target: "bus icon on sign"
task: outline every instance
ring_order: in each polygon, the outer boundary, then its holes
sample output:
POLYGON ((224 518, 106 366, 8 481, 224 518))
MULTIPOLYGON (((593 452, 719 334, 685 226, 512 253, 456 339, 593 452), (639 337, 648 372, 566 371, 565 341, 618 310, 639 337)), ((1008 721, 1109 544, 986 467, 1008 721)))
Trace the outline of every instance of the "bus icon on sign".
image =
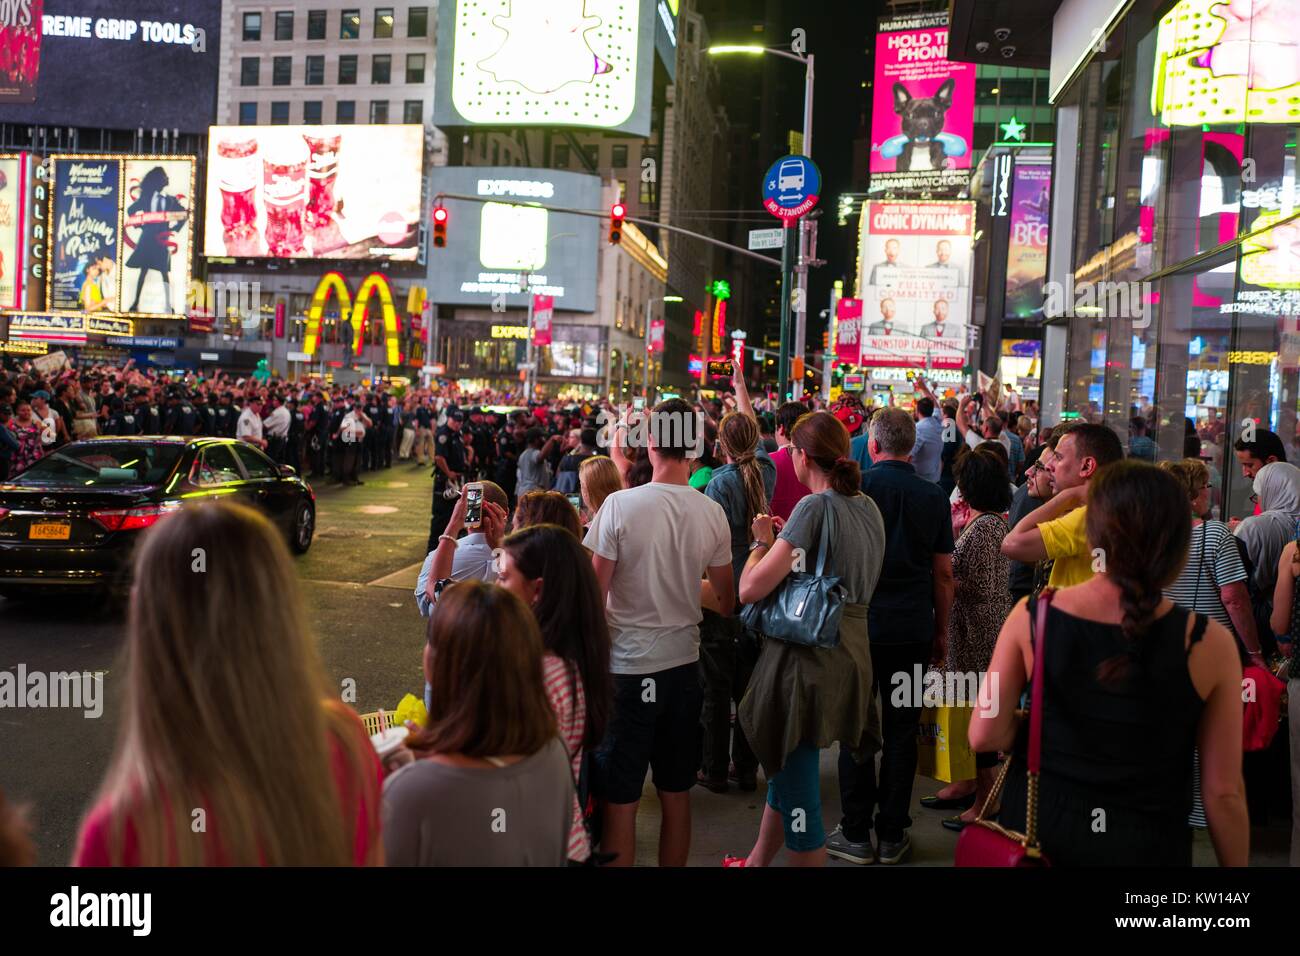
POLYGON ((778 188, 781 193, 803 190, 805 184, 805 166, 800 160, 792 160, 781 163, 778 175, 778 188))

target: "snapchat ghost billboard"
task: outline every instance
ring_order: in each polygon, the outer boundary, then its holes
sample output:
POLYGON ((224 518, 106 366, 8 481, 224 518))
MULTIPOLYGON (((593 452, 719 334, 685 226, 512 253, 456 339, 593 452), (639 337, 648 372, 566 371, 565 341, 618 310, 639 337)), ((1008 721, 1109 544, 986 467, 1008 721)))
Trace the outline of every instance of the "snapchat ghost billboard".
POLYGON ((440 11, 439 37, 452 37, 452 56, 439 56, 439 75, 435 90, 435 124, 439 126, 512 125, 577 126, 621 131, 640 136, 649 136, 655 23, 655 0, 442 0, 440 11))
POLYGON ((1294 26, 1300 18, 1300 0, 1181 0, 1161 19, 1156 42, 1156 61, 1152 89, 1152 110, 1166 126, 1193 126, 1241 123, 1294 123, 1300 121, 1300 36, 1294 26))

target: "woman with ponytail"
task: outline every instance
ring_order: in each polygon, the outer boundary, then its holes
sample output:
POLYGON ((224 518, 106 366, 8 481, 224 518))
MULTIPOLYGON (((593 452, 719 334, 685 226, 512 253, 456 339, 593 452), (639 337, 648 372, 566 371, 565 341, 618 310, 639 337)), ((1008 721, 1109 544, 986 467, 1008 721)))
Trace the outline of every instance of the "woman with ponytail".
MULTIPOLYGON (((1041 764, 1036 817, 1043 852, 1054 865, 1189 866, 1192 862, 1192 830, 1186 825, 1192 802, 1193 750, 1200 749, 1202 800, 1219 865, 1246 866, 1249 854, 1249 830, 1242 777, 1242 668, 1233 636, 1220 622, 1176 606, 1161 593, 1177 579, 1187 559, 1191 530, 1185 489, 1173 475, 1152 465, 1130 460, 1107 465, 1088 485, 1086 531, 1096 573, 1088 582, 1054 591, 1046 619, 1041 764)), ((978 752, 1012 752, 999 822, 1010 829, 1024 831, 1027 805, 1027 724, 1016 712, 1033 666, 1034 647, 1030 623, 1036 609, 1032 598, 1018 605, 1001 630, 987 679, 992 696, 978 705, 970 729, 970 745, 978 752)))
MULTIPOLYGON (((757 637, 744 631, 737 617, 717 615, 706 599, 701 626, 700 668, 704 690, 702 767, 697 776, 699 784, 714 792, 727 792, 729 775, 734 778, 742 791, 756 790, 757 761, 737 724, 732 743, 731 705, 741 701, 758 655, 757 637)), ((704 493, 724 508, 730 529, 733 571, 737 587, 747 559, 752 538, 751 526, 756 516, 767 513, 776 482, 776 468, 761 442, 760 426, 751 411, 739 410, 724 416, 718 429, 718 442, 726 464, 714 470, 704 493)))
POLYGON ((885 528, 876 503, 860 492, 861 474, 857 461, 850 457, 850 438, 844 426, 829 412, 819 411, 802 416, 791 430, 792 458, 798 479, 812 491, 796 505, 787 523, 759 514, 752 523, 753 544, 740 580, 739 599, 747 604, 760 601, 779 588, 792 571, 816 571, 823 523, 830 517, 832 525, 824 574, 839 577, 847 594, 836 648, 825 649, 766 639, 748 689, 739 707, 739 720, 768 778, 768 793, 757 841, 746 858, 727 858, 728 866, 769 866, 784 842, 792 866, 824 866, 826 855, 819 786, 820 750, 838 740, 859 759, 869 759, 880 747, 879 718, 872 695, 872 669, 867 630, 867 608, 881 571, 885 547, 885 528))

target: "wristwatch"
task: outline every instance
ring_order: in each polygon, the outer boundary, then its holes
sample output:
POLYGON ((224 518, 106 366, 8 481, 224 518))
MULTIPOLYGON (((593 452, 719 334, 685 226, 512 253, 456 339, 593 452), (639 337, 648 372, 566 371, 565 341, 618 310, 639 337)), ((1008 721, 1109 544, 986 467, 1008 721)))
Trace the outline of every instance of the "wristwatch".
POLYGON ((768 549, 772 546, 766 542, 757 540, 752 542, 749 548, 750 552, 752 552, 760 548, 768 549))

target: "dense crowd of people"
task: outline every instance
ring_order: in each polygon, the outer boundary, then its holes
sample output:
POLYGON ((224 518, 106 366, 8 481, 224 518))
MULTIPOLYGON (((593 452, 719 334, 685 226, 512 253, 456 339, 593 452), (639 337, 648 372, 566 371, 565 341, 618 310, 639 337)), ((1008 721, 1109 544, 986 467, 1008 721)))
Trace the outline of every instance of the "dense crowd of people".
MULTIPOLYGON (((25 367, 0 379, 0 468, 15 473, 63 443, 98 434, 231 435, 316 479, 358 484, 360 473, 407 461, 433 468, 428 550, 413 596, 427 627, 422 663, 427 720, 381 758, 353 712, 329 698, 287 549, 259 514, 233 506, 178 511, 149 532, 139 549, 129 615, 122 737, 74 854, 78 864, 632 865, 647 774, 658 796, 660 865, 685 865, 691 849, 691 791, 767 790, 754 841, 723 866, 818 865, 828 858, 896 864, 910 856, 922 712, 964 710, 973 762, 918 802, 956 832, 992 819, 1013 832, 1034 831, 1054 865, 1190 865, 1195 831, 1206 827, 1220 864, 1246 865, 1251 841, 1242 755, 1289 733, 1293 790, 1300 795, 1300 699, 1292 682, 1288 726, 1277 694, 1242 694, 1287 667, 1300 625, 1300 475, 1273 434, 1260 428, 1234 448, 1255 493, 1256 513, 1224 523, 1210 513, 1211 474, 1199 456, 1159 463, 1136 422, 1126 442, 1100 423, 1042 421, 1036 405, 996 391, 940 396, 920 378, 913 407, 752 401, 742 375, 716 401, 671 399, 644 410, 562 402, 516 406, 499 394, 178 375, 96 366, 42 376, 25 367), (1031 797, 1025 709, 1037 648, 1042 648, 1042 770, 1031 797), (837 745, 841 820, 828 831, 822 815, 821 751, 837 745), (950 689, 936 702, 912 686, 933 674, 950 689), (231 633, 222 612, 236 604, 250 625, 231 633), (208 553, 207 575, 188 573, 194 547, 208 553), (249 577, 243 555, 261 554, 261 573, 249 577), (249 726, 275 711, 274 735, 249 726), (210 825, 192 829, 192 808, 203 808, 210 825), (815 634, 802 609, 825 611, 815 634)), ((0 803, 0 851, 21 844, 7 820, 0 803)), ((1290 861, 1300 864, 1300 813, 1296 814, 1290 861)))

